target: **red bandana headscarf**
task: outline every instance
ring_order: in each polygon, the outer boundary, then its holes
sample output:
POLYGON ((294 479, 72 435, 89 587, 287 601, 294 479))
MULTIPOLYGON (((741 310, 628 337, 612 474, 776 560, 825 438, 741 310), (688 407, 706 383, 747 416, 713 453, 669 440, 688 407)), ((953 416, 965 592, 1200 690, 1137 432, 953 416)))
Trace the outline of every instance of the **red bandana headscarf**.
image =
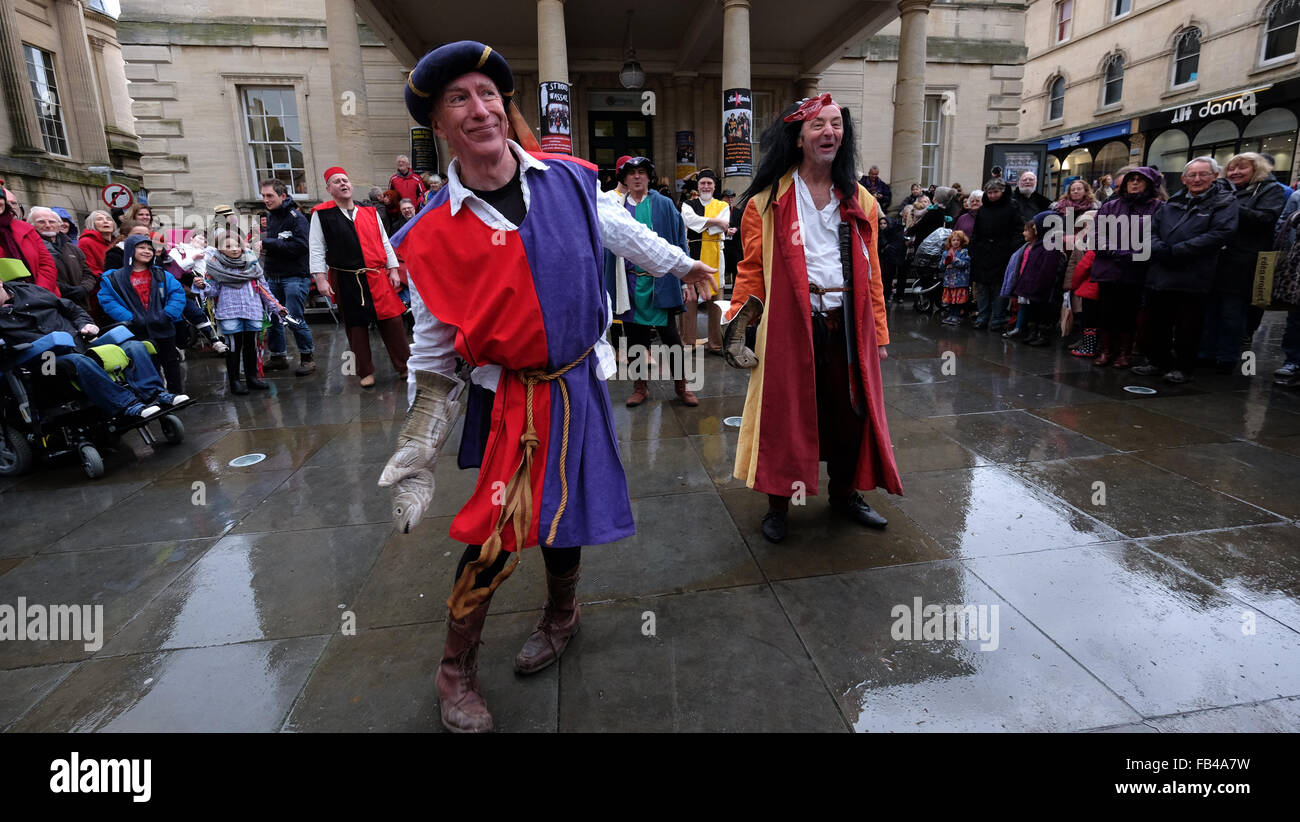
POLYGON ((784 118, 785 123, 808 120, 816 118, 824 107, 831 105, 837 105, 832 99, 830 93, 823 93, 822 95, 804 100, 797 110, 784 118))

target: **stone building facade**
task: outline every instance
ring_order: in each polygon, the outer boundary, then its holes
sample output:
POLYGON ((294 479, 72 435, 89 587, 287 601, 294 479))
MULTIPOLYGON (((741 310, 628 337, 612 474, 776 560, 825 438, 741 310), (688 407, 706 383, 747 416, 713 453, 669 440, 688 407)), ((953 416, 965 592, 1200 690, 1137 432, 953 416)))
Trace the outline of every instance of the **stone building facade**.
POLYGON ((1029 0, 1025 21, 1027 50, 1020 141, 1047 143, 1053 181, 1080 174, 1092 180, 1130 163, 1156 164, 1175 190, 1182 167, 1193 156, 1209 154, 1223 161, 1240 151, 1265 151, 1274 155, 1277 177, 1289 181, 1298 172, 1294 159, 1300 103, 1300 49, 1300 0, 1112 0, 1029 0))
POLYGON ((137 190, 141 182, 140 153, 124 71, 124 60, 117 36, 116 4, 95 0, 0 0, 0 87, 6 116, 0 120, 0 177, 24 206, 65 207, 80 221, 96 208, 103 208, 99 193, 109 179, 102 169, 115 169, 113 179, 137 190))
MULTIPOLYGON (((968 191, 978 188, 988 171, 982 167, 985 143, 1014 141, 1018 137, 1023 73, 1025 0, 966 0, 932 4, 928 16, 925 49, 923 126, 921 130, 921 185, 960 183, 968 191)), ((893 93, 897 67, 901 21, 895 21, 859 44, 822 74, 818 88, 830 92, 854 111, 860 163, 863 173, 874 163, 885 181, 892 181, 891 152, 894 135, 893 93)), ((895 189, 893 207, 897 207, 908 192, 895 189)))

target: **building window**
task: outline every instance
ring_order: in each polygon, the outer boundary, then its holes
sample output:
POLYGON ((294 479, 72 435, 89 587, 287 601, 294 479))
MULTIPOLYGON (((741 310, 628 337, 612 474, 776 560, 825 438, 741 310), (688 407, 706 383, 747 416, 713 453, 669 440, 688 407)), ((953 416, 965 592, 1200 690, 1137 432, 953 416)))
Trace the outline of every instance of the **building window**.
POLYGON ((1061 120, 1063 117, 1063 108, 1065 89, 1065 81, 1063 77, 1057 77, 1050 85, 1049 95, 1048 118, 1049 122, 1061 120))
POLYGON ((1073 10, 1073 0, 1057 0, 1054 17, 1055 22, 1054 31, 1054 43, 1063 43, 1069 39, 1073 10))
POLYGON ((924 105, 923 126, 922 133, 921 184, 924 188, 930 185, 944 185, 940 178, 942 171, 941 163, 942 157, 942 95, 926 95, 924 105))
POLYGON ((240 92, 244 116, 245 132, 255 184, 266 179, 281 179, 295 194, 307 194, 306 177, 294 87, 241 87, 240 92))
POLYGON ((1116 19, 1126 15, 1131 11, 1131 0, 1112 0, 1111 9, 1111 20, 1116 19))
POLYGON ((1122 98, 1124 69, 1124 58, 1120 55, 1113 55, 1106 64, 1104 77, 1103 106, 1107 106, 1120 103, 1122 98))
POLYGON ((1300 29, 1300 0, 1279 0, 1268 9, 1262 59, 1263 63, 1295 56, 1297 41, 1297 33, 1300 29))
POLYGON ((53 55, 24 43, 25 60, 45 150, 50 154, 69 156, 68 144, 62 116, 62 110, 54 70, 53 55))
POLYGON ((1199 58, 1201 47, 1201 32, 1196 28, 1190 28, 1179 34, 1175 43, 1173 87, 1180 86, 1197 82, 1198 77, 1199 58))

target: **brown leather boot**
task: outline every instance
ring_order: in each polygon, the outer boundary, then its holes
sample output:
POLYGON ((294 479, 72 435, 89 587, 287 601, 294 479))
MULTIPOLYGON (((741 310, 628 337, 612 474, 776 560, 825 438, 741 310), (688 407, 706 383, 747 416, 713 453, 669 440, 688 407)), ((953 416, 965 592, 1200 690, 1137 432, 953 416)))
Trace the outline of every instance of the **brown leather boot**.
POLYGON ((1115 335, 1109 332, 1102 331, 1098 333, 1099 341, 1099 352, 1092 364, 1097 367, 1105 367, 1110 366, 1114 357, 1115 335))
POLYGON ((679 397, 686 406, 693 407, 698 406, 698 399, 691 391, 686 388, 686 380, 680 379, 674 383, 677 396, 679 397))
POLYGON ((436 679, 443 725, 450 731, 460 733, 490 732, 494 727, 493 720, 481 693, 477 672, 478 651, 484 623, 490 603, 490 597, 462 620, 454 620, 448 612, 446 643, 436 679))
POLYGON ((1118 352, 1113 362, 1113 367, 1120 369, 1124 369, 1129 367, 1131 363, 1133 340, 1133 335, 1129 334, 1120 334, 1118 344, 1118 352))
POLYGON ((636 380, 634 384, 634 390, 625 403, 629 407, 636 407, 643 403, 648 397, 648 383, 644 380, 636 380))
POLYGON ((515 662, 517 672, 523 674, 535 673, 549 666, 559 658, 578 629, 580 621, 580 609, 576 596, 576 586, 580 577, 580 564, 563 575, 553 575, 547 571, 548 597, 543 616, 517 656, 515 662))

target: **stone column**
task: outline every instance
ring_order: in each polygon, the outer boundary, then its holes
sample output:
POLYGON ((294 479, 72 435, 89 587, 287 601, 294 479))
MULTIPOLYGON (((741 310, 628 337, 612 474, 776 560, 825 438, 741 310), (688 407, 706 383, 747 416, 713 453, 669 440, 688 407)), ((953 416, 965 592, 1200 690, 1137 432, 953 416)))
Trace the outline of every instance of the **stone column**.
MULTIPOLYGON (((674 159, 676 155, 676 132, 690 132, 694 133, 696 155, 695 162, 697 169, 704 165, 701 161, 701 149, 695 127, 694 106, 696 93, 694 87, 699 75, 694 72, 675 72, 673 76, 673 88, 674 108, 673 117, 674 131, 671 142, 674 159)), ((669 176, 676 180, 675 163, 668 170, 669 176)))
POLYGON ((13 135, 12 151, 16 154, 43 154, 44 150, 25 62, 24 52, 19 33, 15 4, 8 2, 0 2, 0 90, 3 94, 4 107, 9 113, 9 119, 13 135))
POLYGON ((810 98, 814 96, 818 93, 819 76, 801 75, 796 82, 796 100, 810 98))
POLYGON ((907 193, 912 184, 920 181, 922 127, 924 112, 926 49, 926 23, 931 0, 902 0, 898 4, 901 17, 901 28, 895 88, 893 135, 889 184, 893 191, 907 193))
POLYGON ((91 63, 82 3, 78 0, 54 0, 55 19, 60 39, 61 81, 59 92, 64 113, 65 123, 70 122, 77 135, 77 144, 80 149, 78 161, 98 165, 109 164, 109 156, 104 129, 104 118, 91 63))
MULTIPOLYGON (((750 0, 723 0, 724 15, 722 89, 724 93, 729 89, 738 88, 751 89, 750 44, 750 0)), ((748 187, 752 177, 738 175, 725 177, 723 188, 730 188, 740 193, 748 187)), ((759 134, 760 124, 752 123, 753 135, 759 134)))
MULTIPOLYGON (((358 199, 364 199, 366 188, 379 183, 375 176, 368 130, 368 105, 357 19, 353 0, 325 0, 327 39, 330 59, 331 99, 337 134, 337 157, 314 157, 318 172, 336 164, 346 169, 355 189, 359 189, 358 199)), ((322 181, 319 189, 323 198, 328 199, 322 181)))
POLYGON ((538 53, 539 83, 550 82, 560 82, 569 83, 567 55, 567 46, 564 17, 564 0, 537 0, 538 26, 538 53))

